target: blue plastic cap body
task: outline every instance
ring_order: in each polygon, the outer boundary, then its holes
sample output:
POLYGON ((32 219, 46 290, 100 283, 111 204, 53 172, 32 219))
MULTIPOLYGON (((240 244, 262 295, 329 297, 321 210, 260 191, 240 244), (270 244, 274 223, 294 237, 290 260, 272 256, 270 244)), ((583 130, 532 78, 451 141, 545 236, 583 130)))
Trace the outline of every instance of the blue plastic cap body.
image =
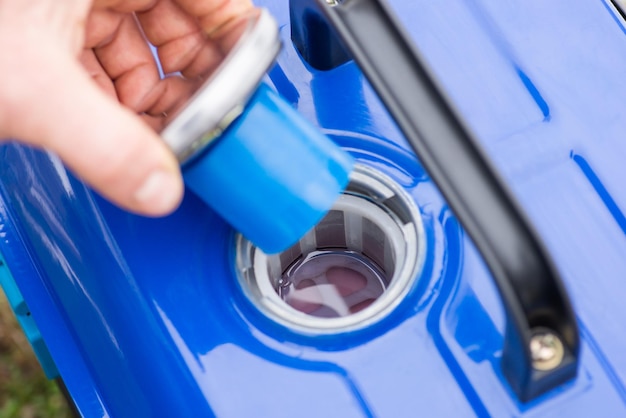
POLYGON ((285 250, 295 243, 327 213, 348 183, 353 161, 349 155, 314 127, 267 85, 262 84, 248 103, 242 115, 201 155, 183 167, 183 173, 187 186, 236 229, 265 253, 270 254, 285 250))

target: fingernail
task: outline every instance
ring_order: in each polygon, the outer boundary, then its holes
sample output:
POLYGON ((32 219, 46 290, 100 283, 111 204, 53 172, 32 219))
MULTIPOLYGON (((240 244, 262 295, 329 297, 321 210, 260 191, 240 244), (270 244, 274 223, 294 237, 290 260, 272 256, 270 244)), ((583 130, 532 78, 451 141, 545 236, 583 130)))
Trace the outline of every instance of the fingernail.
POLYGON ((166 214, 174 210, 177 206, 181 197, 181 187, 180 180, 175 174, 164 171, 156 171, 149 175, 142 185, 137 190, 134 195, 135 199, 141 206, 145 212, 156 215, 166 214))

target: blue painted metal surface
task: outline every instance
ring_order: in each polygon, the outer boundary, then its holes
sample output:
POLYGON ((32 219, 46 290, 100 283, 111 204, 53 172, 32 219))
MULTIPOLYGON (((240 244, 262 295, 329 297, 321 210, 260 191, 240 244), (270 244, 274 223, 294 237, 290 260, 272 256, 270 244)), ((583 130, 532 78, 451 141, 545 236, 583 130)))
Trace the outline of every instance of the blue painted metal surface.
POLYGON ((493 284, 480 258, 353 62, 326 72, 310 70, 290 44, 286 1, 266 0, 258 3, 268 6, 281 23, 286 46, 268 79, 293 105, 357 159, 390 175, 416 199, 424 219, 429 252, 417 286, 388 318, 367 330, 337 338, 302 338, 268 321, 245 299, 234 278, 232 230, 191 193, 173 216, 156 220, 129 215, 109 205, 68 174, 55 157, 12 144, 0 148, 2 252, 79 409, 87 416, 416 416, 620 416, 626 414, 626 333, 622 332, 626 268, 626 189, 620 186, 625 175, 626 30, 623 22, 605 0, 557 0, 391 1, 442 84, 525 208, 554 258, 572 296, 582 332, 581 366, 576 380, 526 405, 517 402, 498 368, 504 318, 493 284))

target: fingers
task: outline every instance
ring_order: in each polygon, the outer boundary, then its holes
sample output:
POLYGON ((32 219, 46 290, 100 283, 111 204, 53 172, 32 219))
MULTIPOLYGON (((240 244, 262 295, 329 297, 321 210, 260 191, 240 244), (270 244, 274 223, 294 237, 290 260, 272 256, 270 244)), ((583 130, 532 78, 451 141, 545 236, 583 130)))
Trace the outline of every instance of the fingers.
POLYGON ((93 7, 99 9, 109 9, 125 13, 130 13, 138 11, 145 10, 153 6, 158 0, 93 0, 93 7))
MULTIPOLYGON (((128 3, 111 0, 100 0, 97 5, 108 5, 110 9, 97 9, 91 15, 87 28, 86 46, 93 48, 100 64, 113 81, 120 101, 138 113, 144 113, 157 118, 163 113, 173 114, 179 105, 187 99, 222 61, 224 57, 224 50, 229 42, 226 37, 210 38, 206 32, 210 32, 215 36, 237 19, 233 20, 236 15, 254 10, 248 0, 217 0, 192 2, 180 0, 135 0, 130 3, 141 11, 136 13, 137 21, 128 13, 118 12, 129 7, 128 3), (152 52, 146 44, 145 36, 157 49, 162 69, 166 73, 181 73, 187 81, 169 78, 161 81, 152 52), (198 18, 207 20, 209 15, 214 19, 210 25, 201 27, 198 22, 198 18)), ((162 125, 163 119, 157 125, 162 125)))
MULTIPOLYGON (((200 27, 209 35, 226 23, 235 18, 245 14, 253 9, 253 3, 249 0, 175 0, 178 6, 187 14, 197 19, 200 23, 200 27)), ((147 11, 157 6, 163 0, 94 0, 94 7, 97 9, 108 9, 126 13, 147 11)))
MULTIPOLYGON (((118 92, 118 98, 123 104, 139 112, 146 111, 151 105, 143 103, 147 95, 153 90, 160 80, 156 64, 149 47, 139 31, 132 15, 128 14, 121 14, 118 22, 115 26, 115 34, 102 45, 96 45, 94 52, 104 70, 113 82, 118 92)), ((94 26, 98 26, 96 21, 94 17, 94 26)))
POLYGON ((185 80, 179 77, 171 77, 161 80, 154 57, 132 14, 124 14, 108 11, 100 11, 93 14, 88 26, 90 30, 89 41, 102 73, 107 75, 114 85, 119 101, 126 106, 139 114, 146 114, 152 117, 150 125, 157 128, 161 126, 164 118, 162 114, 173 113, 176 105, 192 94, 196 86, 197 82, 193 80, 185 80))
POLYGON ((181 9, 193 16, 197 18, 202 29, 210 36, 222 27, 240 16, 248 14, 254 8, 252 2, 248 0, 218 0, 208 1, 186 0, 176 0, 181 9))
POLYGON ((88 20, 85 45, 94 52, 84 52, 80 59, 87 73, 75 62, 58 60, 58 66, 49 70, 55 73, 54 91, 49 91, 47 99, 34 114, 39 118, 23 137, 58 153, 68 166, 103 195, 124 208, 147 215, 162 215, 174 209, 180 201, 183 189, 177 161, 150 127, 160 129, 163 122, 162 114, 172 112, 181 100, 191 95, 200 81, 218 65, 224 57, 218 41, 225 30, 243 14, 249 14, 254 8, 248 0, 95 0, 94 5, 106 9, 96 9, 88 20), (186 78, 170 77, 161 80, 152 52, 144 39, 144 35, 157 49, 165 73, 180 72, 186 78), (59 125, 69 114, 81 116, 59 125), (127 108, 118 106, 113 93, 127 108), (132 114, 139 113, 143 121, 132 114), (137 20, 129 13, 136 12, 137 20))
MULTIPOLYGON (((56 152, 76 174, 107 198, 122 207, 131 211, 152 216, 164 215, 175 209, 181 200, 183 189, 178 163, 154 131, 133 114, 122 107, 94 83, 77 62, 70 57, 60 56, 46 62, 46 95, 32 100, 25 100, 29 107, 30 119, 12 134, 21 139, 56 152)), ((32 92, 42 91, 44 86, 33 86, 32 92)))
POLYGON ((137 14, 138 19, 148 40, 157 47, 159 56, 163 69, 166 73, 181 72, 185 77, 192 78, 203 76, 213 70, 223 57, 218 45, 210 40, 197 23, 197 19, 184 11, 171 0, 161 0, 152 9, 137 14))

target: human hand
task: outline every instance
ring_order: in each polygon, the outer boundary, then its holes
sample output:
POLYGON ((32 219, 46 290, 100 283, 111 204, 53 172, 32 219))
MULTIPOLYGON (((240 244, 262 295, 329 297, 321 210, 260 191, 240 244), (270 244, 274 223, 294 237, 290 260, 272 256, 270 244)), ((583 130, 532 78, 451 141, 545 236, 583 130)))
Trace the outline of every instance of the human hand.
POLYGON ((182 197, 183 188, 178 162, 156 132, 182 99, 197 87, 204 75, 218 64, 223 54, 217 41, 237 17, 255 11, 249 0, 62 0, 7 0, 0 3, 0 80, 0 138, 12 138, 56 152, 68 167, 104 196, 125 209, 150 216, 164 215, 177 207, 182 197), (157 48, 164 73, 180 72, 183 76, 160 79, 157 66, 143 35, 157 48))

